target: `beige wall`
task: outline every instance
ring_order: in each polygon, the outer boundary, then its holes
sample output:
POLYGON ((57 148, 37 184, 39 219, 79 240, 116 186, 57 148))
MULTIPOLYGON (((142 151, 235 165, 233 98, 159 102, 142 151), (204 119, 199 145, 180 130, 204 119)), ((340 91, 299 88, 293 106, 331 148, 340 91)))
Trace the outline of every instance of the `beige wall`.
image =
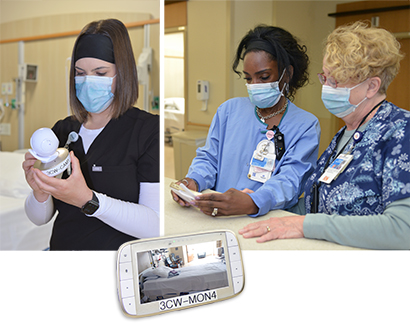
MULTIPOLYGON (((275 25, 275 10, 276 4, 272 1, 234 1, 231 6, 231 13, 232 17, 231 21, 232 31, 232 36, 230 39, 230 45, 229 64, 228 68, 229 72, 230 92, 230 97, 241 97, 248 96, 243 77, 239 77, 236 73, 233 72, 231 67, 235 56, 237 47, 240 41, 249 30, 260 24, 275 25)), ((239 71, 242 71, 242 65, 240 62, 239 71)))
MULTIPOLYGON (((90 21, 109 18, 116 18, 126 23, 141 21, 155 18, 159 18, 159 1, 141 1, 137 0, 129 1, 70 1, 62 0, 58 1, 1 1, 1 41, 21 37, 35 36, 80 30, 90 21), (26 2, 24 6, 20 6, 22 2, 26 2)), ((68 113, 66 94, 66 68, 76 36, 71 36, 62 38, 25 42, 25 62, 39 65, 38 83, 26 83, 25 124, 24 148, 28 148, 31 135, 35 130, 41 127, 52 127, 57 120, 66 117, 68 113)), ((0 44, 0 82, 13 82, 14 91, 11 98, 15 98, 16 85, 13 80, 17 77, 18 43, 0 44)), ((153 62, 151 84, 154 96, 159 96, 159 58, 160 24, 156 23, 150 26, 150 45, 153 49, 153 62)), ((0 139, 3 151, 12 151, 18 149, 18 111, 6 108, 6 113, 1 123, 11 123, 11 136, 1 135, 0 139)), ((144 44, 144 31, 142 26, 128 29, 134 51, 136 62, 144 44)), ((142 94, 137 103, 138 107, 143 107, 142 94)), ((6 97, 0 94, 4 102, 6 97)), ((140 87, 140 95, 144 89, 140 87)))
POLYGON ((149 13, 155 18, 160 18, 160 7, 157 0, 70 0, 0 0, 0 22, 2 23, 30 18, 62 14, 93 13, 98 12, 113 13, 111 12, 126 13, 134 12, 149 13))
POLYGON ((186 118, 189 123, 209 125, 218 106, 229 97, 229 88, 228 77, 229 75, 228 64, 230 25, 230 1, 194 1, 190 0, 187 5, 187 51, 186 59, 187 65, 187 84, 186 118), (196 99, 196 82, 199 80, 209 80, 209 89, 210 96, 208 102, 208 111, 201 111, 202 106, 202 102, 196 99))
POLYGON ((327 15, 336 11, 336 4, 347 1, 244 1, 240 0, 232 1, 217 1, 189 0, 188 5, 187 48, 187 67, 188 71, 187 80, 188 93, 187 97, 187 130, 201 128, 197 125, 210 125, 212 118, 220 104, 231 97, 247 96, 245 82, 234 73, 231 68, 235 51, 238 44, 247 31, 260 23, 276 25, 289 31, 301 40, 308 48, 308 53, 311 61, 310 72, 310 84, 299 91, 295 99, 295 104, 317 116, 321 122, 322 134, 320 148, 320 153, 326 148, 334 134, 334 119, 324 107, 321 100, 321 86, 317 79, 316 73, 321 72, 322 50, 322 44, 325 38, 333 29, 335 25, 335 20, 327 15), (200 111, 201 102, 196 99, 195 86, 197 79, 204 79, 210 81, 210 98, 208 104, 208 111, 204 112, 200 111))
POLYGON ((322 133, 319 150, 320 155, 327 147, 334 135, 337 120, 324 106, 321 99, 321 90, 322 86, 318 80, 317 73, 322 72, 322 45, 326 37, 335 28, 335 19, 327 15, 336 12, 336 4, 341 2, 331 1, 291 1, 293 6, 299 10, 291 10, 288 2, 278 0, 276 8, 276 19, 277 25, 282 27, 298 37, 307 47, 310 60, 310 80, 308 85, 299 90, 295 99, 295 104, 304 109, 312 113, 319 118, 322 133))

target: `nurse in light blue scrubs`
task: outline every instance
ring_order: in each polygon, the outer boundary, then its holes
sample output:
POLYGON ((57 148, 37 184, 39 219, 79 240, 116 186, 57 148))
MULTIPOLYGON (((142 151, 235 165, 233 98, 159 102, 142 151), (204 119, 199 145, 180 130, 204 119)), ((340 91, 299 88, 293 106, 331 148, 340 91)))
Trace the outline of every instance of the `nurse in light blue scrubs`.
POLYGON ((220 193, 200 195, 193 202, 186 202, 173 193, 174 200, 183 206, 194 205, 206 214, 214 216, 245 214, 256 217, 275 209, 285 209, 294 205, 303 191, 303 185, 316 166, 320 133, 318 118, 291 103, 296 91, 308 82, 308 70, 309 59, 306 53, 306 47, 299 44, 295 37, 281 28, 261 25, 249 31, 241 41, 237 49, 233 69, 237 74, 244 77, 249 96, 230 99, 219 107, 210 127, 205 146, 198 149, 196 157, 193 161, 185 178, 179 181, 191 189, 197 191, 212 189, 220 193), (243 72, 237 70, 240 61, 243 61, 243 72))

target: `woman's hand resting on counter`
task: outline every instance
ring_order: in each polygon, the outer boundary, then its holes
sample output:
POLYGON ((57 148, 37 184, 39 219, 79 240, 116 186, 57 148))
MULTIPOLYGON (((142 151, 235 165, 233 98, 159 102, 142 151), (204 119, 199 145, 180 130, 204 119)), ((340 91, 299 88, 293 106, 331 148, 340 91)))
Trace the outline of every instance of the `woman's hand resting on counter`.
POLYGON ((239 230, 238 233, 245 238, 250 238, 259 237, 256 241, 260 243, 276 239, 297 238, 304 238, 303 227, 303 223, 305 216, 295 215, 296 216, 276 217, 271 217, 270 219, 252 223, 239 230))

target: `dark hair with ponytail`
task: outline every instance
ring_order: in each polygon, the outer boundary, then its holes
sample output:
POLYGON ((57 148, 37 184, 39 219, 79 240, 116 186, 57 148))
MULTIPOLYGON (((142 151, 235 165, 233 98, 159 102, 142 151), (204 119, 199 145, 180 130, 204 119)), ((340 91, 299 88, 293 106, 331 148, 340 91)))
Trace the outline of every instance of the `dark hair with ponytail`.
POLYGON ((276 61, 278 66, 278 75, 281 75, 284 69, 286 69, 285 73, 289 79, 289 88, 286 96, 291 99, 295 96, 296 90, 308 83, 309 77, 308 68, 309 62, 309 58, 306 53, 307 49, 305 45, 300 45, 297 39, 291 34, 282 28, 264 25, 259 25, 248 32, 243 38, 238 46, 232 68, 234 72, 241 76, 241 72, 237 70, 240 60, 243 60, 247 53, 252 52, 265 51, 273 61, 276 61), (290 65, 294 69, 288 69, 290 65))

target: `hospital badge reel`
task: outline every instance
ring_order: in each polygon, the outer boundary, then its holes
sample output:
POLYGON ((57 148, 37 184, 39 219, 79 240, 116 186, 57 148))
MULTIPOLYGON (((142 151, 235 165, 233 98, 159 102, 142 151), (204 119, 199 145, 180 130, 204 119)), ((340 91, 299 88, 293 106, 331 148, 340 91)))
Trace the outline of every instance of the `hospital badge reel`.
POLYGON ((272 173, 275 168, 275 162, 276 158, 275 149, 275 144, 270 140, 266 139, 258 143, 257 147, 252 156, 249 169, 248 178, 252 180, 264 183, 270 179, 272 173))

